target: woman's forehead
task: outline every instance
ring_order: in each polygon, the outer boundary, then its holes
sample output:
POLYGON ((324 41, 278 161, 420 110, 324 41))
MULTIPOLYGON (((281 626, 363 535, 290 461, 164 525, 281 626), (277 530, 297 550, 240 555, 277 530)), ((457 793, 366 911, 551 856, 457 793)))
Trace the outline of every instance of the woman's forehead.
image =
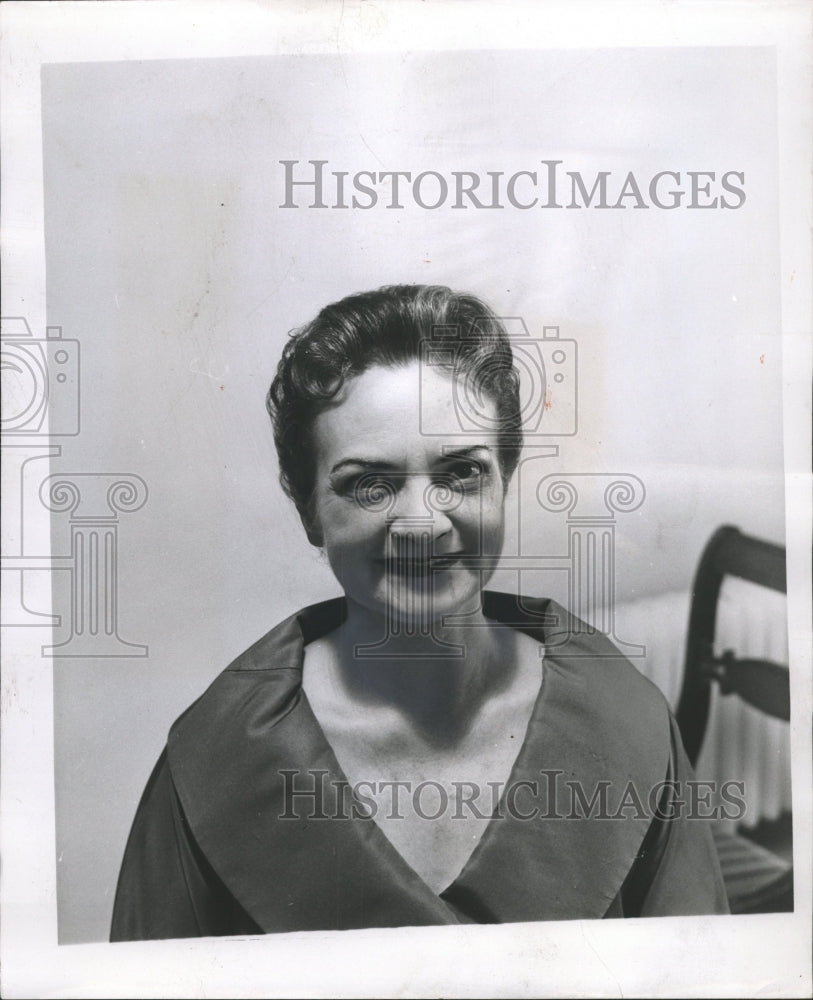
POLYGON ((316 449, 324 457, 335 456, 338 450, 357 457, 385 457, 390 453, 423 451, 427 455, 442 455, 451 448, 468 447, 478 444, 491 448, 496 446, 496 407, 486 399, 480 403, 485 409, 485 426, 480 428, 461 427, 460 402, 454 395, 461 389, 446 372, 416 362, 396 367, 375 366, 348 381, 332 404, 317 417, 314 426, 316 449))

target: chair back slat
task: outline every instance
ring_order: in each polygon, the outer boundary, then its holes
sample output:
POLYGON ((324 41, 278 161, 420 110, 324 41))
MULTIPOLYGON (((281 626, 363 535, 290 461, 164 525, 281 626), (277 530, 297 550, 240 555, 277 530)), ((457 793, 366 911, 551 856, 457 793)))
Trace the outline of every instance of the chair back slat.
POLYGON ((790 721, 790 697, 789 674, 788 668, 771 661, 760 659, 740 659, 724 653, 723 657, 712 660, 707 667, 708 674, 719 683, 721 692, 725 694, 735 694, 755 708, 775 718, 790 721))

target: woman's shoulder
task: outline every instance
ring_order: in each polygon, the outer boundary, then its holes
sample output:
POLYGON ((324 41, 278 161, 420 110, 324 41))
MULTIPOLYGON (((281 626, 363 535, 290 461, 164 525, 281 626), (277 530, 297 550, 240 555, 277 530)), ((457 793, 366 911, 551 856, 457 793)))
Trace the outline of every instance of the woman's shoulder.
POLYGON ((583 739, 598 746, 603 744, 605 753, 614 747, 624 748, 621 757, 628 758, 627 748, 644 755, 657 750, 659 759, 670 745, 670 709, 662 693, 607 636, 569 612, 554 600, 489 592, 486 599, 490 615, 524 631, 544 645, 544 706, 547 725, 568 732, 568 742, 583 739))
MULTIPOLYGON (((558 624, 548 629, 545 642, 546 656, 557 669, 589 684, 600 697, 609 697, 633 710, 645 703, 667 709, 667 703, 660 689, 647 678, 626 652, 619 649, 612 637, 594 628, 554 602, 549 600, 546 611, 558 619, 558 624)), ((646 654, 646 646, 638 644, 632 647, 643 665, 646 654)))
MULTIPOLYGON (((608 680, 624 680, 657 697, 661 693, 632 663, 628 655, 620 650, 611 637, 579 618, 553 599, 489 591, 484 594, 486 614, 490 617, 523 631, 545 646, 546 658, 559 663, 572 665, 574 675, 584 673, 593 681, 599 669, 608 674, 608 680)), ((636 647, 645 657, 645 647, 636 647)))
POLYGON ((295 612, 277 624, 231 661, 220 676, 233 672, 276 670, 301 665, 304 645, 317 639, 338 627, 346 616, 346 606, 344 598, 335 598, 307 606, 295 612))
POLYGON ((254 715, 260 712, 266 723, 277 721, 291 709, 299 697, 305 644, 339 625, 344 617, 344 599, 334 599, 305 607, 284 619, 254 642, 227 665, 192 704, 175 720, 170 729, 168 742, 172 758, 174 748, 195 744, 205 731, 238 732, 243 725, 250 725, 254 715))

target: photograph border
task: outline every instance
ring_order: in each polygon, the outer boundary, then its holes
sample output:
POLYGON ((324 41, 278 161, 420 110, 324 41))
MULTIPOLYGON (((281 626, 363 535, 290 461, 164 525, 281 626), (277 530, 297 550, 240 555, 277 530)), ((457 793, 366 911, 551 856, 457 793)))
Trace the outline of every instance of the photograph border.
MULTIPOLYGON (((40 84, 41 66, 51 63, 315 53, 397 51, 407 38, 412 48, 602 48, 705 45, 774 47, 777 56, 785 469, 796 909, 792 914, 524 924, 301 933, 262 937, 58 946, 54 809, 53 668, 27 629, 3 629, 0 836, 2 840, 0 972, 3 996, 565 996, 569 995, 694 996, 808 996, 811 989, 811 603, 810 375, 813 370, 811 266, 811 5, 801 2, 674 3, 667 6, 636 3, 490 3, 444 0, 430 7, 412 0, 335 3, 174 2, 28 3, 11 1, 1 6, 2 50, 0 133, 2 139, 3 315, 24 316, 36 337, 47 329, 40 84)), ((50 548, 50 516, 44 507, 32 527, 50 548)), ((4 525, 4 552, 14 551, 19 525, 4 525)), ((46 586, 38 606, 51 607, 46 586)))

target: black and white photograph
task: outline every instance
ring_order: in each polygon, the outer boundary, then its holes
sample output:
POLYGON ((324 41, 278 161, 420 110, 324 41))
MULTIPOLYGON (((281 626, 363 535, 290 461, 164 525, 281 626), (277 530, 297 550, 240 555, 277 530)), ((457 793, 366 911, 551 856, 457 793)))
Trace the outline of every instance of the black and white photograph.
POLYGON ((810 514, 811 258, 810 5, 575 3, 132 3, 3 4, 2 603, 2 976, 3 996, 806 996, 811 988, 811 791, 810 514))

